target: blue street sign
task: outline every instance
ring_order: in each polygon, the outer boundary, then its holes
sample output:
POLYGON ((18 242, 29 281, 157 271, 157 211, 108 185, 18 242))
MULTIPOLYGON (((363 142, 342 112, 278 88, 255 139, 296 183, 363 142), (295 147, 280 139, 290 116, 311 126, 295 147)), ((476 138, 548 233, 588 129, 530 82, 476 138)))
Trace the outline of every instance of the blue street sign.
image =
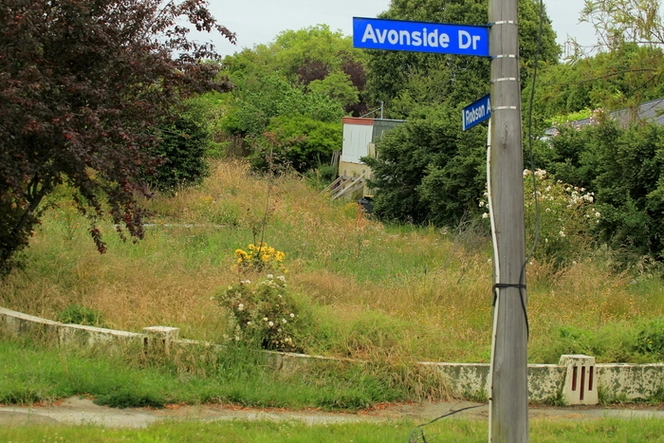
POLYGON ((463 131, 464 131, 490 118, 491 116, 491 112, 490 95, 486 95, 463 109, 462 114, 462 119, 463 131))
POLYGON ((481 56, 489 57, 489 26, 476 26, 443 24, 389 20, 354 17, 353 22, 353 46, 359 48, 391 50, 481 56))

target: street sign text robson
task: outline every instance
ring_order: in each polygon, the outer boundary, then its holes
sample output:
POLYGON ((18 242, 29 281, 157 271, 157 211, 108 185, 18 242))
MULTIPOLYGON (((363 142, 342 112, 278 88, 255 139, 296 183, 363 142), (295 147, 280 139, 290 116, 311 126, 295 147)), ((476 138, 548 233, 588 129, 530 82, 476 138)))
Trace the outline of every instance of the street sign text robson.
POLYGON ((481 56, 489 56, 489 27, 480 26, 456 25, 363 18, 354 17, 353 22, 353 46, 359 48, 391 50, 481 56))
POLYGON ((483 121, 488 120, 491 116, 491 110, 490 95, 487 95, 462 109, 462 119, 463 131, 469 129, 483 121))

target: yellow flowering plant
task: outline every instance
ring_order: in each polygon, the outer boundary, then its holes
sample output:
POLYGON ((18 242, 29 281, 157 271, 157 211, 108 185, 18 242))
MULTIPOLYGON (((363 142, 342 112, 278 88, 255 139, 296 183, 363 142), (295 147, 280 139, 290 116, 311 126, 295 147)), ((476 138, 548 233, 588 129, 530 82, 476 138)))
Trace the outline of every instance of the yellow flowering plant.
POLYGON ((235 265, 238 271, 245 273, 271 271, 283 273, 287 272, 283 264, 285 258, 285 254, 268 245, 266 242, 260 242, 257 244, 248 244, 248 251, 241 249, 235 250, 236 261, 235 265))

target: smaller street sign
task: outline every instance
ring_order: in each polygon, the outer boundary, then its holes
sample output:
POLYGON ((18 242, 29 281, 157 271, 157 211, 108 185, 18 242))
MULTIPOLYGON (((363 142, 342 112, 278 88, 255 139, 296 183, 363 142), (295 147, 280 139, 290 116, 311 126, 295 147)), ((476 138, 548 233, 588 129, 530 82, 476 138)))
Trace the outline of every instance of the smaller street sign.
POLYGON ((359 48, 421 52, 481 56, 489 57, 489 26, 478 26, 443 24, 353 17, 353 46, 359 48))
POLYGON ((486 95, 473 103, 465 107, 462 111, 462 119, 463 131, 467 130, 491 117, 491 112, 490 95, 486 95))

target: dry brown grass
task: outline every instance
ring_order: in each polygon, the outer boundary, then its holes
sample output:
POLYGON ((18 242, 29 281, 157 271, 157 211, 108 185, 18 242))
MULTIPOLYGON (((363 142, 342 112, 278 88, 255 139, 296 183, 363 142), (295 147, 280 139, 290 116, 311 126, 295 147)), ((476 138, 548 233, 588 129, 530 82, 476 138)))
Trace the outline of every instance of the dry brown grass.
MULTIPOLYGON (((161 196, 148 203, 156 213, 146 239, 136 245, 117 241, 108 226, 109 253, 99 256, 85 234, 85 221, 73 222, 66 206, 49 214, 26 254, 26 269, 15 272, 0 285, 0 301, 7 307, 52 319, 71 303, 101 311, 107 326, 136 331, 146 326, 167 325, 180 327, 184 337, 220 341, 225 327, 224 313, 209 297, 239 278, 231 269, 234 250, 263 237, 270 245, 287 253, 288 279, 304 301, 313 305, 317 317, 338 335, 317 351, 360 357, 384 356, 453 361, 486 361, 489 356, 492 309, 492 271, 489 240, 471 232, 453 233, 434 228, 394 229, 358 215, 356 203, 335 203, 307 186, 298 176, 266 180, 251 173, 244 161, 215 162, 212 175, 202 186, 182 190, 172 197, 161 196), (164 226, 184 222, 208 227, 164 226)), ((661 296, 639 296, 628 273, 615 273, 603 260, 590 259, 561 270, 545 263, 532 263, 528 268, 528 301, 532 348, 542 355, 541 348, 549 345, 558 328, 565 325, 594 329, 664 315, 661 296)))

